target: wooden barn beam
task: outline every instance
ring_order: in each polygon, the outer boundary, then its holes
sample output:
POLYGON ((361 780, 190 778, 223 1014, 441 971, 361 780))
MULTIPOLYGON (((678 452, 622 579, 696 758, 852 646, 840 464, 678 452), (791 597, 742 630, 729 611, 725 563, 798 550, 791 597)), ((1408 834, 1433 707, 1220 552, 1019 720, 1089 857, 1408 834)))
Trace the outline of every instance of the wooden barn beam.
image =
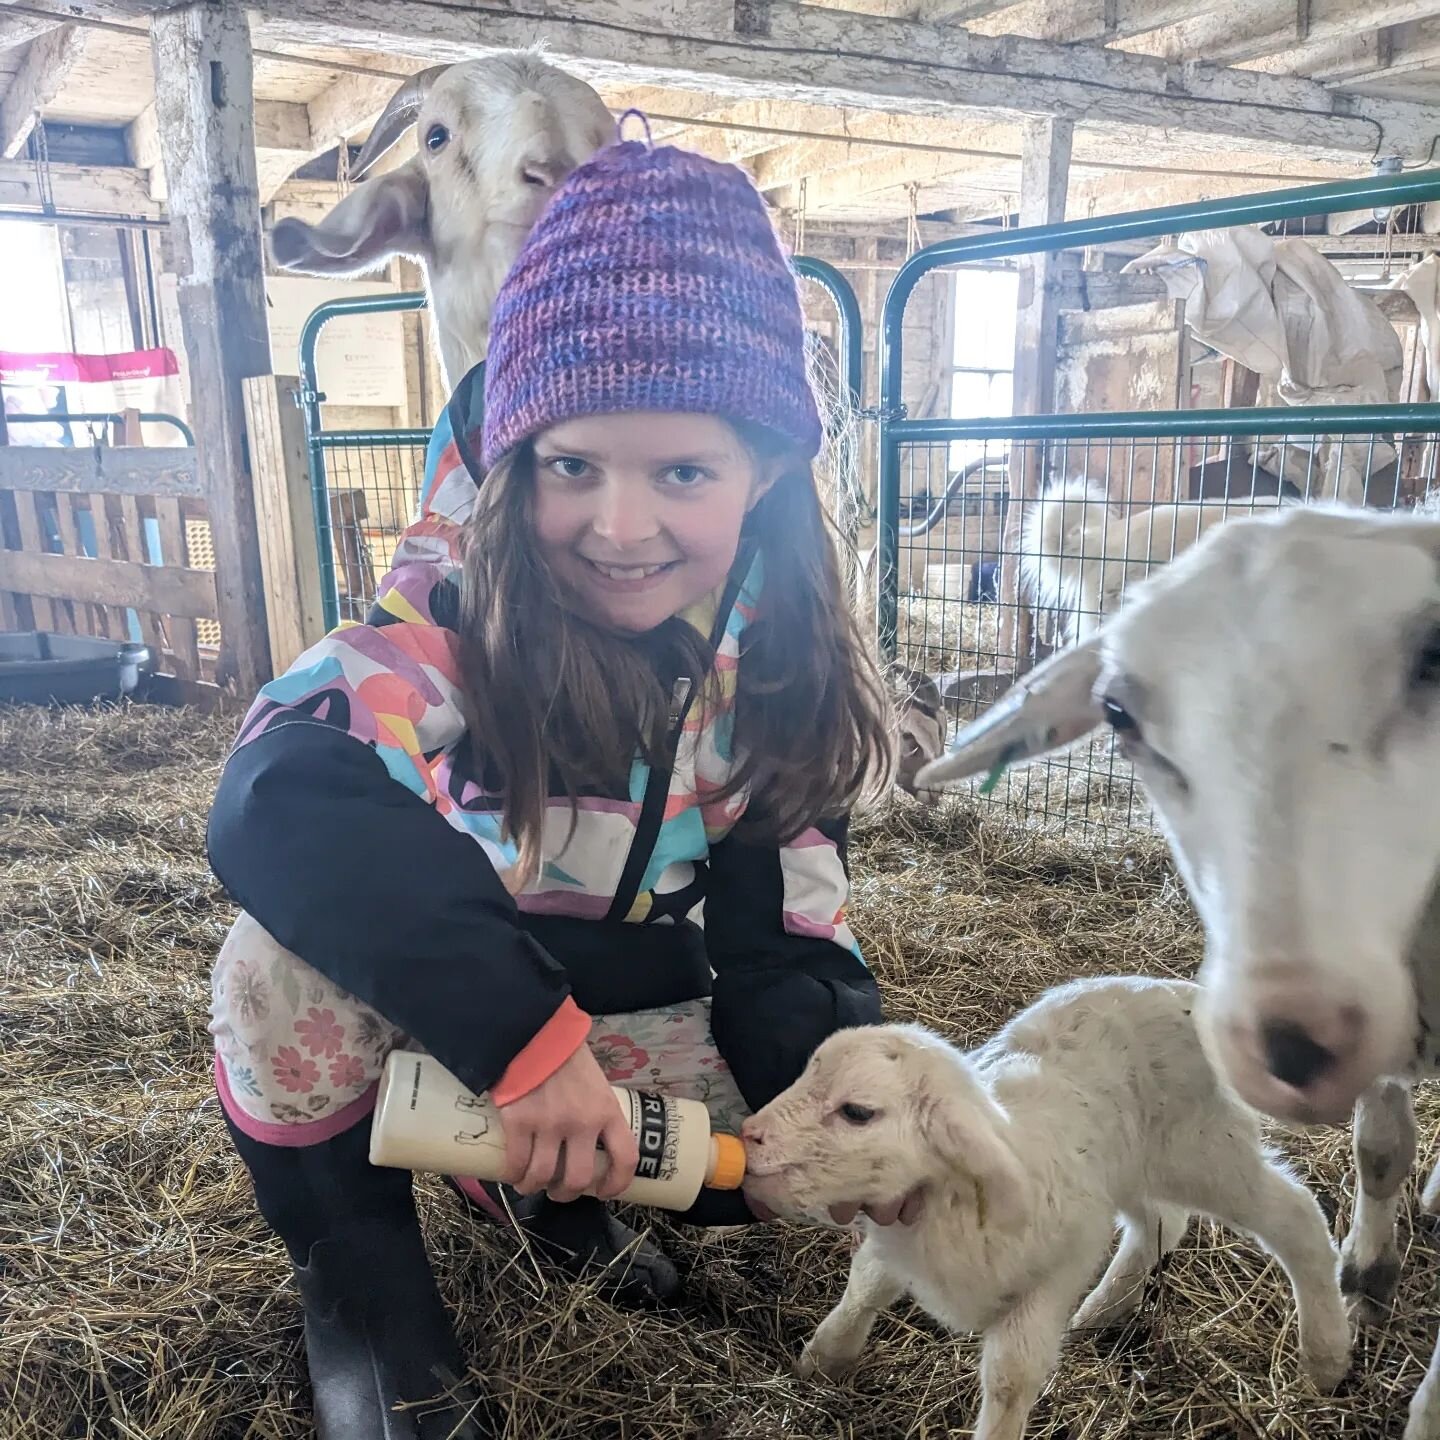
POLYGON ((996 8, 976 19, 970 28, 987 35, 1015 34, 1065 43, 1088 42, 1106 43, 1174 24, 1196 13, 1197 0, 1022 0, 996 8))
MULTIPOLYGON (((52 162, 46 173, 55 210, 61 215, 76 214, 150 220, 163 219, 163 208, 150 198, 146 174, 134 168, 81 166, 52 162)), ((27 160, 0 161, 0 211, 44 213, 47 204, 32 163, 27 160)))
POLYGON ((13 78, 0 103, 0 158, 13 159, 20 153, 44 108, 52 102, 83 55, 88 41, 94 33, 77 26, 60 26, 32 41, 20 68, 13 78))
MULTIPOLYGON (((1316 82, 1192 64, 1179 65, 1119 51, 1010 37, 984 38, 947 25, 887 19, 774 0, 751 14, 763 17, 764 36, 734 29, 732 5, 705 0, 552 0, 543 21, 501 14, 475 0, 412 0, 402 8, 383 0, 354 0, 342 8, 327 0, 253 0, 266 39, 398 52, 435 63, 544 38, 553 57, 601 82, 664 83, 724 98, 778 99, 929 115, 1040 113, 1090 122, 1179 129, 1213 137, 1218 149, 1237 136, 1323 158, 1373 153, 1380 139, 1388 150, 1419 159, 1440 127, 1440 107, 1332 94, 1316 82)), ((1382 8, 1400 0, 1374 0, 1382 8)))
MULTIPOLYGON (((273 182, 268 193, 261 187, 261 203, 267 203, 277 188, 313 151, 307 106, 292 102, 260 100, 254 105, 254 134, 259 168, 272 176, 277 168, 282 172, 273 182)), ((166 199, 167 188, 156 105, 153 101, 127 128, 127 144, 135 167, 149 172, 151 197, 157 200, 166 199)))
POLYGON ((1350 53, 1348 65, 1343 68, 1337 65, 1332 82, 1342 87, 1359 86, 1377 79, 1398 77, 1434 67, 1440 67, 1440 18, 1431 18, 1375 32, 1376 43, 1369 54, 1350 53))
POLYGON ((400 82, 389 76, 364 76, 349 72, 341 76, 306 105, 313 154, 320 154, 370 127, 379 116, 400 82))
POLYGON ((816 116, 830 116, 827 127, 835 136, 828 140, 807 139, 784 144, 759 157, 751 167, 759 187, 769 191, 829 172, 883 160, 893 175, 913 163, 917 156, 946 157, 952 169, 961 169, 994 152, 1019 158, 1020 132, 1018 124, 978 124, 884 114, 846 118, 843 113, 808 107, 816 116), (885 149, 868 142, 891 142, 897 149, 885 149))
POLYGON ((171 225, 182 327, 189 364, 197 465, 205 492, 214 544, 221 643, 217 680, 249 698, 271 674, 266 608, 253 487, 246 456, 243 380, 271 372, 256 170, 252 48, 245 12, 238 0, 211 0, 154 17, 151 38, 161 156, 170 187, 171 225))
POLYGON ((63 17, 45 18, 28 14, 10 14, 0 13, 0 53, 22 46, 48 33, 64 23, 63 17))
POLYGON ((1118 214, 1267 191, 1277 188, 1273 180, 1243 177, 1222 177, 1148 176, 1129 174, 1074 177, 1070 188, 1067 219, 1080 219, 1095 215, 1118 214))
MULTIPOLYGON (((951 153, 897 152, 869 149, 854 152, 865 157, 843 168, 821 169, 816 173, 804 172, 804 204, 818 213, 846 208, 871 195, 913 185, 923 190, 939 184, 976 185, 1001 174, 1015 175, 1021 127, 993 125, 970 128, 979 149, 989 152, 989 156, 962 157, 951 153)), ((788 211, 800 205, 801 178, 779 188, 767 188, 767 197, 780 208, 788 211)), ((993 180, 994 189, 1014 188, 1014 181, 993 180)), ((773 185, 769 178, 759 182, 763 188, 773 185)))
MULTIPOLYGON (((720 106, 702 102, 692 117, 704 124, 677 125, 663 122, 656 125, 656 139, 697 151, 718 160, 740 163, 790 142, 787 131, 819 129, 839 134, 845 122, 844 111, 799 102, 767 100, 738 102, 720 106)), ((654 110, 661 114, 677 114, 677 108, 672 99, 657 103, 654 110)))
POLYGON ((1121 43, 1125 50, 1165 59, 1184 60, 1197 56, 1229 65, 1302 46, 1313 46, 1353 36, 1357 29, 1372 30, 1440 15, 1438 0, 1304 0, 1303 4, 1276 5, 1275 0, 1233 0, 1228 4, 1121 43))
MULTIPOLYGON (((1021 416, 1055 411, 1056 360, 1059 340, 1062 258, 1057 251, 1021 258, 1019 269, 1013 376, 1013 413, 1021 416)), ((1022 500, 1007 513, 1000 583, 1001 632, 996 646, 1001 654, 1014 655, 1017 675, 1030 668, 1031 615, 1019 591, 1020 528, 1025 518, 1026 501, 1038 498, 1044 478, 1043 449, 1033 444, 1023 447, 1011 477, 1011 493, 1022 500)), ((1058 223, 1065 218, 1074 124, 1063 120, 1030 120, 1024 125, 1021 168, 1020 225, 1027 227, 1058 223)))
MULTIPOLYGON (((1047 252, 1021 260, 1014 366, 1014 413, 1021 416, 1054 412, 1055 351, 1061 269, 1059 252, 1047 252)), ((1021 227, 1044 226, 1065 220, 1074 126, 1064 121, 1031 120, 1023 128, 1019 216, 1021 227)))
POLYGON ((1242 62, 1244 68, 1275 74, 1291 74, 1302 75, 1332 84, 1354 77, 1372 76, 1388 69, 1393 55, 1393 36, 1396 26, 1382 29, 1356 32, 1343 38, 1326 40, 1279 51, 1259 58, 1242 62))
POLYGON ((917 18, 933 22, 945 22, 963 25, 1002 9, 1008 8, 1006 0, 920 0, 920 6, 916 13, 917 18))
MULTIPOLYGON (((954 126, 955 138, 970 138, 982 151, 973 155, 943 151, 893 151, 840 143, 811 142, 771 152, 755 161, 752 170, 770 202, 785 211, 800 205, 799 177, 805 176, 805 206, 815 216, 852 210, 884 195, 893 213, 903 213, 908 203, 904 187, 918 186, 917 206, 921 214, 934 209, 971 218, 997 214, 996 203, 1018 194, 1021 153, 1019 126, 954 126), (937 190, 976 192, 959 204, 936 194, 937 190)), ((1353 176, 1355 165, 1307 164, 1299 174, 1277 166, 1272 155, 1233 149, 1222 166, 1214 156, 1189 145, 1169 143, 1160 148, 1093 132, 1076 137, 1071 154, 1071 177, 1115 176, 1117 186, 1162 183, 1172 178, 1210 185, 1213 193, 1231 193, 1230 181, 1244 181, 1241 193, 1353 176)))

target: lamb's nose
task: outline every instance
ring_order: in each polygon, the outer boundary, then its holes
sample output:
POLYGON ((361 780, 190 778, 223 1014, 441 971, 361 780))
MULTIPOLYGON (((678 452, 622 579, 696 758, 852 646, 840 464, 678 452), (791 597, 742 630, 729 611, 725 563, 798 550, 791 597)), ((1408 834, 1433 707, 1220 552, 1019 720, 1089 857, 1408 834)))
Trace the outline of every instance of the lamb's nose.
POLYGON ((741 1138, 752 1146, 763 1146, 764 1141, 762 1128, 756 1124, 753 1117, 748 1117, 741 1125, 741 1138))
POLYGON ((1273 1076, 1297 1090, 1304 1091, 1333 1066, 1337 1058, 1334 1053, 1313 1040, 1301 1026, 1289 1021, 1273 1021, 1262 1024, 1261 1035, 1267 1067, 1273 1076))

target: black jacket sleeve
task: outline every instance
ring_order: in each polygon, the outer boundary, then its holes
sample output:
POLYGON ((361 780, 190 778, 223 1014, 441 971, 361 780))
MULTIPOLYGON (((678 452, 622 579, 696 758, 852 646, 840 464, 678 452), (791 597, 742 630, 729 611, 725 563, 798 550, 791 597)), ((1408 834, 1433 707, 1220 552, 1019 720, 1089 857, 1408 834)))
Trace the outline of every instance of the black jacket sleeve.
MULTIPOLYGON (((785 926, 785 882, 779 846, 751 842, 734 832, 711 848, 705 915, 706 944, 714 971, 712 1027, 717 1047, 731 1069, 741 1093, 752 1109, 758 1109, 796 1080, 817 1045, 841 1028, 881 1022, 882 1014, 877 984, 859 956, 835 940, 790 933, 785 926)), ((838 863, 844 866, 846 823, 841 821, 816 827, 835 844, 838 863)))
POLYGON ((519 926, 517 907, 478 844, 452 827, 421 798, 393 780, 372 748, 333 727, 311 723, 287 723, 269 730, 235 751, 225 766, 209 821, 207 843, 211 867, 232 898, 283 946, 411 1036, 474 1091, 486 1090, 560 1006, 570 990, 563 969, 519 926))

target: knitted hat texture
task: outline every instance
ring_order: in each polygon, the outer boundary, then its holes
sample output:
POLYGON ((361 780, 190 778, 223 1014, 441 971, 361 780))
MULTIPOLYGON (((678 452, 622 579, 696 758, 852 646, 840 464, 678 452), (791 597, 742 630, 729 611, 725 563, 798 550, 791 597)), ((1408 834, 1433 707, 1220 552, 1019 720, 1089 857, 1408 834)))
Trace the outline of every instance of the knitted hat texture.
POLYGON ((753 423, 790 440, 808 457, 819 451, 822 425, 806 374, 803 322, 796 281, 758 191, 743 170, 678 148, 628 140, 604 148, 564 182, 537 223, 497 295, 486 362, 483 462, 487 469, 521 442, 562 421, 586 415, 640 411, 702 413, 753 423))

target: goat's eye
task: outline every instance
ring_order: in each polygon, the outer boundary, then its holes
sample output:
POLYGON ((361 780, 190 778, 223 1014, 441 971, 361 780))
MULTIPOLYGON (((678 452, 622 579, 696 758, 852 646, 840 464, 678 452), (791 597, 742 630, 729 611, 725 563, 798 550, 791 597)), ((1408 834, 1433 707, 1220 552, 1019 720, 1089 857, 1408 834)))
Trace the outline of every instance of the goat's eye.
POLYGON ((1430 629, 1413 660, 1409 680, 1412 689, 1427 689, 1440 688, 1440 627, 1430 629))
POLYGON ((874 1117, 876 1112, 872 1109, 852 1102, 848 1102, 839 1106, 839 1113, 850 1125, 861 1126, 868 1124, 874 1117))
POLYGON ((1138 736, 1139 730, 1138 722, 1123 706, 1116 701, 1107 697, 1102 703, 1105 718, 1107 722, 1118 735, 1138 736))
POLYGON ((435 153, 443 149, 448 142, 450 137, 449 131, 444 125, 437 123, 430 126, 426 134, 425 141, 426 147, 430 152, 435 153))

